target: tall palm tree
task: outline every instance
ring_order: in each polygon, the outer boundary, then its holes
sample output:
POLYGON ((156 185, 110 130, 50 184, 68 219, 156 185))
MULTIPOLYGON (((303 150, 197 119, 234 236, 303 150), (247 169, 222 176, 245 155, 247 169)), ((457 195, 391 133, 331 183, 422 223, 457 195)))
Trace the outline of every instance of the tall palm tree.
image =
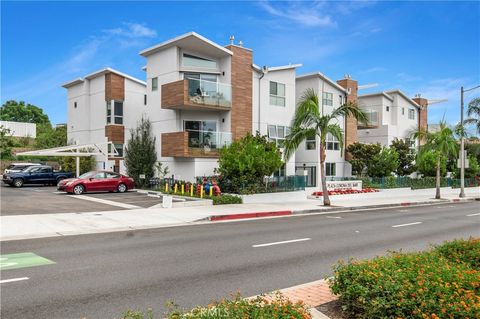
POLYGON ((443 119, 440 123, 438 131, 433 133, 422 129, 414 133, 413 136, 421 140, 425 141, 425 144, 421 146, 419 153, 420 157, 423 152, 433 152, 435 155, 437 160, 436 165, 436 192, 435 199, 440 199, 441 165, 442 161, 458 155, 458 144, 456 139, 455 139, 453 130, 449 128, 443 119))
POLYGON ((469 118, 464 121, 464 124, 470 124, 475 125, 477 133, 480 135, 480 98, 474 98, 473 100, 469 102, 467 110, 467 116, 469 116, 469 118))
POLYGON ((340 118, 345 118, 349 116, 353 116, 358 120, 367 123, 368 121, 366 114, 362 111, 353 103, 347 103, 334 110, 329 114, 322 114, 318 96, 313 89, 306 89, 298 103, 296 111, 291 126, 291 130, 286 139, 284 147, 284 154, 286 161, 290 158, 301 143, 309 137, 314 136, 318 136, 320 141, 320 170, 323 195, 323 202, 325 206, 329 206, 330 202, 326 185, 325 166, 325 159, 326 139, 328 132, 339 141, 340 148, 343 153, 343 131, 338 124, 340 118))

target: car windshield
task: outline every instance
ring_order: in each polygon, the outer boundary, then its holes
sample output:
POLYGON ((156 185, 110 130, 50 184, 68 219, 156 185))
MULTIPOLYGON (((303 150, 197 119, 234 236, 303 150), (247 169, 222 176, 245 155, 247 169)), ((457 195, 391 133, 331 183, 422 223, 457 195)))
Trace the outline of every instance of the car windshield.
POLYGON ((39 166, 29 166, 22 170, 24 172, 31 172, 35 171, 39 169, 39 166))
POLYGON ((79 176, 78 178, 81 179, 86 179, 92 176, 95 172, 89 172, 85 173, 79 176))

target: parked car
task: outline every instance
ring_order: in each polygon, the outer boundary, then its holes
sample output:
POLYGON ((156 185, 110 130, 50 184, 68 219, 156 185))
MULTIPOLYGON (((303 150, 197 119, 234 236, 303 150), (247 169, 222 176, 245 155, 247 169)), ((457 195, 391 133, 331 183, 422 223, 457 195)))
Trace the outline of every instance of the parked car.
POLYGON ((65 179, 59 182, 57 186, 58 190, 79 195, 85 192, 109 191, 112 192, 114 191, 122 193, 134 188, 134 180, 127 176, 117 173, 109 171, 92 171, 81 175, 77 178, 65 179))
POLYGON ((21 187, 25 184, 33 184, 56 185, 61 180, 73 177, 74 175, 73 173, 65 172, 55 172, 51 166, 41 165, 36 165, 34 166, 30 166, 19 172, 8 173, 3 175, 3 182, 11 186, 21 187))
POLYGON ((10 173, 19 172, 31 166, 38 166, 42 164, 36 163, 12 163, 4 170, 4 174, 10 173))

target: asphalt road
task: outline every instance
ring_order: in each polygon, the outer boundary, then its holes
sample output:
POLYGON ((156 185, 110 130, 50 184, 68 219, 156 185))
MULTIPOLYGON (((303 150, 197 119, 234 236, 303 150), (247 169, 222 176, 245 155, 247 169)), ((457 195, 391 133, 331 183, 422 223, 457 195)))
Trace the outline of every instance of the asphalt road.
POLYGON ((213 299, 222 297, 239 290, 245 297, 320 279, 331 275, 331 266, 339 259, 353 257, 365 258, 384 253, 388 250, 417 250, 427 248, 429 244, 450 239, 480 235, 480 202, 463 203, 333 214, 211 224, 93 235, 6 242, 2 243, 2 254, 32 252, 51 260, 57 264, 1 271, 2 280, 25 277, 29 280, 1 283, 1 319, 32 318, 119 318, 123 310, 153 308, 157 314, 163 313, 165 301, 173 299, 177 304, 186 307, 207 303, 213 299), (272 245, 270 244, 290 240, 300 241, 272 245))

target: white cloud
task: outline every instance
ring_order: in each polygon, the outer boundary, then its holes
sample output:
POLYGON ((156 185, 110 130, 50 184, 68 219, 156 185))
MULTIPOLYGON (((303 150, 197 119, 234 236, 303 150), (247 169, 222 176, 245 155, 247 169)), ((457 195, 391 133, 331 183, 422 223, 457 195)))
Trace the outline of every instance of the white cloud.
POLYGON ((323 2, 308 2, 304 3, 300 2, 287 4, 286 8, 280 8, 280 6, 274 6, 265 0, 258 3, 264 10, 272 15, 290 20, 306 27, 329 27, 336 26, 336 22, 328 15, 327 15, 322 12, 323 2))
POLYGON ((414 75, 409 74, 405 72, 399 72, 401 73, 397 73, 396 76, 399 80, 406 82, 411 82, 418 81, 422 79, 422 77, 414 75))
POLYGON ((141 24, 135 23, 123 23, 123 27, 116 27, 118 28, 103 30, 107 34, 114 35, 129 38, 153 38, 157 36, 157 32, 156 31, 145 26, 141 24))

